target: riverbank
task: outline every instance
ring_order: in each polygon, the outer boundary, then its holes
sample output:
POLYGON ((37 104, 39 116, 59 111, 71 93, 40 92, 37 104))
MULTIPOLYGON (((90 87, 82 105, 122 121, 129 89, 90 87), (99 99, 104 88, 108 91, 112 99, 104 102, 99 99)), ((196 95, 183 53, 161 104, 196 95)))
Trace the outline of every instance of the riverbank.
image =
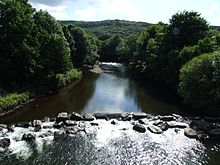
POLYGON ((0 117, 4 116, 16 111, 16 110, 29 103, 40 97, 44 97, 48 95, 51 95, 57 92, 57 90, 58 90, 68 85, 81 78, 82 76, 82 72, 75 69, 73 69, 64 74, 59 74, 56 76, 57 82, 53 82, 56 83, 56 87, 55 89, 42 92, 39 92, 42 94, 36 94, 39 93, 35 91, 31 92, 24 92, 18 93, 20 92, 8 93, 0 96, 0 117))
MULTIPOLYGON (((220 119, 215 118, 189 118, 175 114, 169 115, 159 115, 155 116, 141 112, 129 113, 84 113, 80 114, 75 112, 69 113, 63 112, 58 114, 56 118, 50 118, 46 117, 42 120, 35 120, 23 123, 0 124, 0 163, 9 161, 11 162, 15 161, 30 162, 41 162, 44 164, 51 163, 54 159, 58 163, 61 159, 63 164, 66 162, 79 161, 77 164, 85 164, 86 159, 88 163, 97 159, 89 159, 95 156, 101 156, 100 161, 105 157, 99 154, 106 154, 105 156, 109 157, 110 151, 114 149, 118 152, 135 153, 146 158, 150 155, 150 158, 145 161, 150 162, 157 162, 158 158, 162 161, 179 161, 181 165, 187 160, 180 156, 187 157, 194 156, 193 160, 189 159, 187 163, 195 161, 196 156, 195 153, 199 153, 197 162, 204 161, 202 156, 206 155, 207 149, 202 145, 203 141, 211 143, 219 138, 220 134, 215 133, 219 127, 220 119), (211 129, 205 131, 201 124, 209 125, 211 129), (6 155, 14 155, 10 159, 6 155), (82 153, 83 159, 78 159, 82 153), (80 154, 76 154, 77 158, 73 155, 75 152, 80 154), (57 152, 59 152, 59 156, 55 156, 57 152), (89 153, 94 156, 88 156, 89 153), (154 150, 150 150, 153 146, 154 150), (94 153, 90 151, 94 149, 94 153), (52 154, 51 157, 47 154, 52 154), (163 154, 167 155, 164 158, 163 154), (96 152, 101 150, 103 152, 96 152), (53 158, 50 160, 49 157, 53 158)), ((135 162, 143 161, 143 158, 135 159, 127 154, 127 157, 123 157, 119 160, 136 160, 135 162)), ((220 146, 213 146, 210 150, 215 147, 215 154, 218 155, 220 146)), ((116 163, 118 161, 112 157, 110 160, 116 163)))

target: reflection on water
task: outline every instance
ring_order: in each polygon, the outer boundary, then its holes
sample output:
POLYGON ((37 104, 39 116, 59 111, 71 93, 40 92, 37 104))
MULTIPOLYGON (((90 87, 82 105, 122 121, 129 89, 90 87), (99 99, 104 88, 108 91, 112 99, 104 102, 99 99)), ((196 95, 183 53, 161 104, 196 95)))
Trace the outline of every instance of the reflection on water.
POLYGON ((100 74, 90 73, 85 73, 82 79, 75 84, 73 84, 65 88, 60 90, 58 93, 47 98, 42 98, 32 103, 25 106, 15 113, 3 118, 0 118, 1 122, 10 122, 29 121, 35 119, 41 119, 45 117, 45 116, 54 117, 60 112, 66 111, 67 112, 122 112, 124 111, 129 112, 142 111, 153 114, 158 114, 181 113, 181 109, 177 106, 175 104, 172 97, 170 98, 168 92, 158 88, 151 84, 140 84, 132 79, 123 72, 110 72, 108 71, 100 74))

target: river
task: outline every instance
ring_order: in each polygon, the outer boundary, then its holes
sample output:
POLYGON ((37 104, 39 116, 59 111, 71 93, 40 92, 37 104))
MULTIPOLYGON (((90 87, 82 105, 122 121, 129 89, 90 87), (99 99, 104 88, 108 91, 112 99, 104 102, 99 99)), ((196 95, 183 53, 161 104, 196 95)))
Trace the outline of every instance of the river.
MULTIPOLYGON (((216 165, 220 163, 220 143, 219 139, 201 141, 184 136, 183 130, 170 129, 158 135, 147 132, 143 134, 133 131, 131 122, 118 121, 116 125, 112 125, 109 121, 102 120, 98 121, 99 127, 94 127, 88 126, 88 130, 66 138, 60 141, 54 141, 52 136, 37 138, 36 143, 30 145, 24 141, 14 140, 7 151, 0 149, 0 164, 55 164, 59 165, 76 164, 125 164, 182 164, 190 165, 203 164, 211 164, 216 165)), ((116 72, 108 69, 99 74, 93 73, 85 73, 82 79, 69 86, 62 89, 56 94, 45 98, 40 98, 33 102, 26 105, 14 113, 2 118, 0 123, 19 123, 47 117, 56 117, 59 112, 77 112, 81 113, 88 112, 136 112, 140 111, 145 112, 154 116, 160 114, 184 114, 183 109, 178 105, 178 101, 174 95, 165 89, 150 83, 141 84, 129 77, 124 71, 116 72)), ((21 128, 16 128, 15 133, 4 133, 13 139, 19 139, 18 135, 28 130, 21 128)), ((152 123, 151 119, 147 119, 145 123, 152 123)), ((86 126, 90 123, 79 123, 86 126)), ((39 131, 43 134, 47 129, 39 131)), ((53 133, 53 127, 50 131, 53 133)), ((49 122, 46 124, 53 124, 49 122)))

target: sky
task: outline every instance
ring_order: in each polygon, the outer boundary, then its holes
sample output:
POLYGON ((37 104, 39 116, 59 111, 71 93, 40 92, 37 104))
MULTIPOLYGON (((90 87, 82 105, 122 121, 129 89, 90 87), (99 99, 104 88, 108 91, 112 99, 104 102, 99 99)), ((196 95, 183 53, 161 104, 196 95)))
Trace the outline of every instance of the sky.
POLYGON ((69 20, 92 21, 96 21, 112 19, 117 19, 134 21, 138 21, 152 23, 157 23, 160 21, 168 24, 170 17, 177 12, 186 10, 189 11, 196 11, 200 13, 202 17, 206 19, 210 25, 216 25, 220 26, 220 0, 29 0, 33 7, 37 9, 37 10, 42 9, 47 11, 58 20, 69 20))

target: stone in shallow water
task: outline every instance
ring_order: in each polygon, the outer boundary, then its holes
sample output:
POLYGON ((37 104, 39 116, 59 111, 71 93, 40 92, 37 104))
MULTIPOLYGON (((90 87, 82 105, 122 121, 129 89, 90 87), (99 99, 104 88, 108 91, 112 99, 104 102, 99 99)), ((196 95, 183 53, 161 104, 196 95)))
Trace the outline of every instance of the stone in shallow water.
POLYGON ((167 123, 170 128, 184 128, 188 127, 188 124, 180 122, 172 121, 168 122, 167 123))
POLYGON ((144 122, 143 119, 140 119, 137 121, 141 124, 146 124, 145 120, 144 122))
POLYGON ((170 115, 162 116, 160 115, 158 116, 160 120, 167 121, 171 121, 175 120, 175 117, 170 115))
POLYGON ((134 112, 133 114, 133 118, 136 120, 144 118, 147 118, 148 116, 146 113, 142 112, 134 112))
POLYGON ((69 128, 66 128, 66 134, 74 134, 78 132, 79 130, 73 127, 69 128))
POLYGON ((62 121, 68 120, 69 118, 67 113, 65 112, 61 112, 63 113, 59 113, 56 119, 57 124, 58 123, 62 121))
POLYGON ((53 126, 54 128, 59 129, 63 126, 63 122, 59 122, 61 123, 55 123, 53 126))
POLYGON ((92 114, 88 113, 85 113, 83 116, 85 121, 93 121, 95 118, 92 114))
POLYGON ((70 117, 70 121, 71 120, 79 121, 84 120, 83 116, 78 113, 74 112, 73 112, 70 117))
POLYGON ((62 131, 55 131, 54 134, 54 138, 55 140, 64 138, 66 136, 66 132, 62 131))
POLYGON ((30 142, 31 142, 35 141, 36 137, 37 136, 33 133, 25 133, 24 135, 23 133, 22 140, 24 140, 30 142))
POLYGON ((209 131, 210 134, 220 136, 220 128, 215 128, 217 129, 213 129, 209 131))
POLYGON ((74 126, 78 124, 74 121, 70 120, 67 120, 63 122, 65 126, 74 126))
POLYGON ((131 121, 132 117, 133 116, 129 113, 124 112, 122 113, 121 114, 121 119, 124 121, 131 121))
POLYGON ((8 126, 4 124, 0 124, 0 128, 6 129, 7 127, 8 126))
POLYGON ((9 138, 2 138, 4 139, 0 139, 0 147, 7 148, 5 147, 9 147, 11 142, 9 138))
POLYGON ((99 124, 97 123, 93 122, 89 124, 92 126, 99 126, 99 124))
POLYGON ((112 125, 116 125, 118 123, 117 119, 112 119, 111 122, 112 125))
POLYGON ((109 119, 107 115, 108 114, 102 113, 95 113, 94 115, 96 119, 100 119, 109 120, 109 119))
POLYGON ((157 120, 152 124, 156 126, 163 123, 164 121, 157 119, 159 120, 157 120))
POLYGON ((197 131, 191 128, 185 128, 184 131, 184 135, 190 138, 198 138, 198 133, 196 132, 197 131))
POLYGON ((146 128, 142 125, 141 124, 137 124, 133 126, 133 128, 135 131, 143 133, 146 132, 146 128))
POLYGON ((40 120, 35 120, 31 123, 33 127, 41 127, 42 123, 40 120))
POLYGON ((157 134, 161 134, 163 132, 159 127, 152 125, 150 126, 148 126, 148 130, 153 133, 157 134))
POLYGON ((167 122, 163 122, 157 125, 162 131, 165 131, 169 129, 169 124, 168 126, 167 122))

